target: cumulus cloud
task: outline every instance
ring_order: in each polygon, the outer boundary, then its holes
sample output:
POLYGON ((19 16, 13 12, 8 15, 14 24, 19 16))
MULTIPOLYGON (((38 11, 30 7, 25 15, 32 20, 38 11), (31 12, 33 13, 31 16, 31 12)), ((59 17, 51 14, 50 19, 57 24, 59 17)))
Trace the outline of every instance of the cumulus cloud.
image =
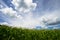
POLYGON ((48 26, 60 24, 60 15, 59 17, 60 12, 58 11, 54 11, 52 12, 48 12, 48 14, 43 15, 40 20, 41 20, 42 23, 46 26, 48 26))
MULTIPOLYGON (((29 29, 36 28, 36 26, 40 26, 41 28, 49 28, 47 26, 50 26, 50 25, 56 25, 56 24, 60 24, 60 16, 59 15, 60 12, 59 12, 60 10, 52 11, 52 12, 47 12, 45 11, 45 12, 43 12, 45 14, 39 17, 37 17, 37 18, 33 17, 33 12, 32 11, 34 11, 37 5, 36 3, 33 3, 33 0, 12 0, 12 2, 11 3, 15 6, 15 9, 12 8, 12 7, 5 7, 5 8, 0 9, 0 10, 3 14, 8 15, 10 18, 7 18, 8 19, 9 19, 8 22, 0 23, 0 24, 8 24, 12 26, 18 26, 18 27, 22 27, 22 28, 29 28, 29 29)), ((6 18, 5 18, 6 19, 6 18)), ((7 21, 7 20, 6 21, 7 21)))
MULTIPOLYGON (((35 27, 36 25, 37 23, 38 25, 37 21, 38 20, 36 20, 32 17, 33 15, 32 11, 36 8, 37 4, 35 2, 34 4, 32 0, 27 1, 29 0, 12 0, 12 3, 15 7, 15 11, 14 9, 10 7, 11 8, 7 7, 0 9, 0 11, 4 14, 9 16, 10 18, 11 19, 7 21, 9 21, 8 24, 12 26, 16 26, 20 27, 20 26, 24 28, 30 28, 30 29, 35 27), (26 13, 28 14, 23 14, 26 13)), ((4 22, 3 24, 5 24, 4 22)))
POLYGON ((30 12, 36 8, 37 4, 35 2, 34 4, 32 0, 13 0, 12 3, 15 7, 15 9, 19 11, 21 13, 26 13, 30 12))
POLYGON ((15 11, 11 8, 4 8, 0 10, 1 11, 5 14, 7 14, 11 16, 16 16, 16 11, 15 11))
POLYGON ((8 23, 7 22, 4 22, 0 23, 2 25, 8 25, 8 23))

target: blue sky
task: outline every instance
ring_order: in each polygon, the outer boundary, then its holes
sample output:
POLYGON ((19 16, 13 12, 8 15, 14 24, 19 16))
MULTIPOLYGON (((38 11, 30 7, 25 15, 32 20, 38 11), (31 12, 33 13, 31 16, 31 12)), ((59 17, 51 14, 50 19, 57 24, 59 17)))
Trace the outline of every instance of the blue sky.
POLYGON ((37 28, 45 28, 48 29, 46 28, 50 29, 48 28, 52 29, 56 29, 60 28, 60 14, 59 16, 60 12, 60 0, 28 0, 30 1, 26 0, 0 0, 0 24, 4 24, 12 26, 16 26, 20 27, 21 26, 23 28, 30 28, 28 29, 37 28))

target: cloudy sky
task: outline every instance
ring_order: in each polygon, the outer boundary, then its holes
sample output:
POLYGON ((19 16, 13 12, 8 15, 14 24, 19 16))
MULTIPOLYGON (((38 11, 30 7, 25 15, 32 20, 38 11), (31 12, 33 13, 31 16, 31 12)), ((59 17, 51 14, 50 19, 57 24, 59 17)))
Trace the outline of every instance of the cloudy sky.
POLYGON ((56 29, 60 28, 60 0, 0 0, 0 24, 3 24, 11 26, 15 26, 25 28, 31 29, 36 28, 36 29, 40 28, 47 29, 56 29))

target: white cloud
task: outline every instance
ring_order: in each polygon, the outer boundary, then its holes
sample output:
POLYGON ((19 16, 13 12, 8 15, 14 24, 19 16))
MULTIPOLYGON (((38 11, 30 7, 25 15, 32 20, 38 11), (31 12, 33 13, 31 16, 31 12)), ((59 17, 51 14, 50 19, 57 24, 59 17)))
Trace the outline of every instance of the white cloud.
POLYGON ((15 10, 12 9, 14 8, 9 7, 11 8, 8 7, 0 9, 0 11, 4 13, 5 15, 9 15, 9 17, 11 17, 9 21, 8 19, 9 25, 13 26, 17 26, 20 27, 20 26, 24 28, 28 28, 31 29, 35 27, 36 25, 37 24, 38 24, 37 20, 32 17, 33 15, 32 11, 36 8, 36 3, 33 3, 32 0, 27 1, 29 0, 13 0, 12 3, 15 7, 15 10), (26 13, 28 14, 23 14, 26 13), (21 16, 21 14, 22 14, 22 15, 21 16), (23 15, 25 16, 22 16, 23 15))
POLYGON ((4 22, 0 23, 2 25, 8 25, 8 23, 7 22, 4 22))
POLYGON ((22 16, 17 14, 17 12, 11 8, 5 7, 7 8, 4 8, 0 9, 0 11, 4 13, 6 15, 8 15, 13 18, 22 18, 22 16))
MULTIPOLYGON (((32 0, 13 0, 12 3, 15 7, 15 10, 12 9, 14 8, 10 8, 8 7, 0 9, 0 11, 4 13, 5 15, 9 15, 10 18, 11 16, 10 20, 8 20, 10 24, 8 25, 14 26, 18 26, 19 27, 33 29, 31 28, 36 28, 37 25, 41 26, 43 28, 47 28, 47 24, 48 25, 58 24, 60 21, 60 17, 59 12, 60 14, 59 10, 50 12, 44 12, 44 15, 40 16, 41 17, 34 18, 33 15, 32 11, 36 8, 37 4, 35 2, 34 4, 32 0), (27 13, 27 14, 26 15, 26 13, 27 13)), ((7 23, 0 23, 3 24, 9 24, 7 23)))
POLYGON ((12 2, 14 6, 15 4, 15 9, 19 11, 21 13, 26 13, 30 12, 36 8, 37 4, 32 2, 32 0, 13 0, 12 2))
POLYGON ((52 12, 48 12, 46 13, 45 11, 46 14, 40 17, 42 18, 38 19, 40 20, 40 24, 43 28, 46 27, 54 25, 60 24, 60 15, 59 17, 60 12, 58 11, 54 11, 52 12))
POLYGON ((4 8, 0 10, 1 11, 5 14, 7 14, 11 16, 15 16, 16 12, 17 11, 15 11, 11 8, 4 8))

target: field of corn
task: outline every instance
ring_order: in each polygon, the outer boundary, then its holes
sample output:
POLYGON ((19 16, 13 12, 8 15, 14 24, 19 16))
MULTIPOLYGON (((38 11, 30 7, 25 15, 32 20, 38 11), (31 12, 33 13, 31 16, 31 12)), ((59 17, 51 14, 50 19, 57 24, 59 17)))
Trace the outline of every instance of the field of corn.
POLYGON ((14 27, 14 28, 4 25, 0 25, 0 40, 60 40, 60 30, 59 29, 49 30, 42 30, 30 29, 26 29, 18 28, 14 27))

